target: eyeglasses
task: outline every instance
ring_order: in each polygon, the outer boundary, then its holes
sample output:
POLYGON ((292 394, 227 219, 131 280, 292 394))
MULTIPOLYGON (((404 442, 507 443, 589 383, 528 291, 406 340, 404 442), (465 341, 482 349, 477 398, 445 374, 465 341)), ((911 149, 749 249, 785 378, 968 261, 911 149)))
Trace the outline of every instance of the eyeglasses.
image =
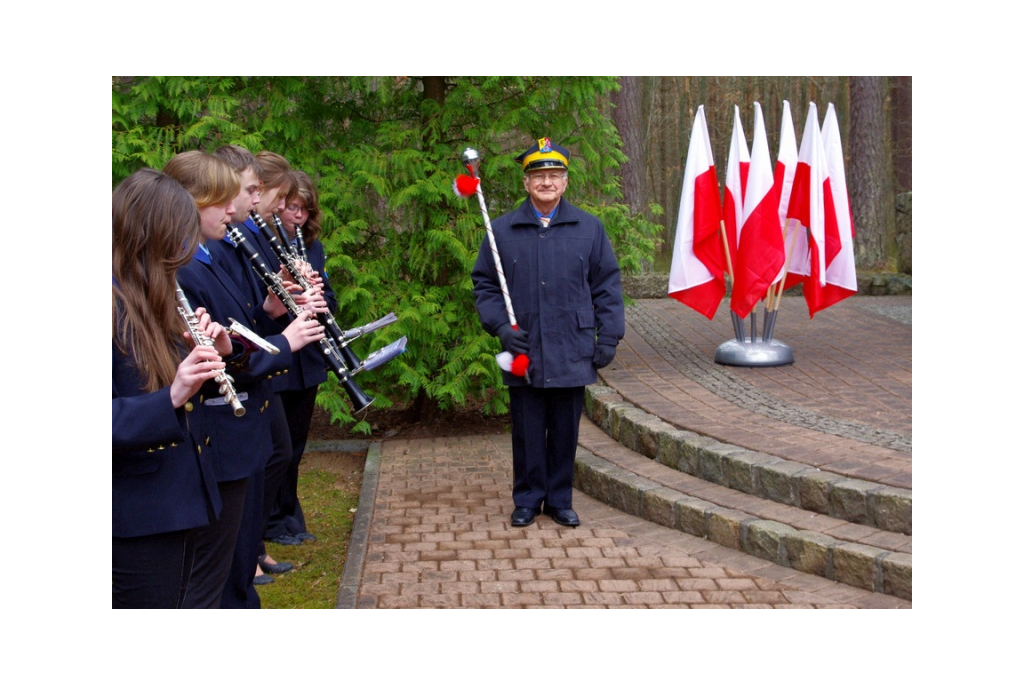
POLYGON ((537 173, 529 174, 528 177, 531 183, 556 182, 565 178, 567 172, 561 171, 563 172, 547 173, 537 173))
POLYGON ((286 207, 286 210, 292 213, 306 212, 307 208, 304 206, 292 204, 286 207))

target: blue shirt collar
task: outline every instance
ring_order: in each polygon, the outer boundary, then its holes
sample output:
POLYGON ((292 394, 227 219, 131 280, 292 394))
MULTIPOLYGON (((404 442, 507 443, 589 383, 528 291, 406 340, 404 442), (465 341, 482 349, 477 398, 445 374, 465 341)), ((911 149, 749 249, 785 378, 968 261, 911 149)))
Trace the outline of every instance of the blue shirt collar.
POLYGON ((194 258, 203 263, 208 265, 212 265, 212 259, 209 250, 205 244, 200 243, 194 255, 194 258))
POLYGON ((557 214, 560 205, 560 201, 551 212, 550 214, 546 215, 541 213, 532 203, 530 200, 530 207, 535 215, 538 219, 547 217, 549 221, 554 219, 557 214))

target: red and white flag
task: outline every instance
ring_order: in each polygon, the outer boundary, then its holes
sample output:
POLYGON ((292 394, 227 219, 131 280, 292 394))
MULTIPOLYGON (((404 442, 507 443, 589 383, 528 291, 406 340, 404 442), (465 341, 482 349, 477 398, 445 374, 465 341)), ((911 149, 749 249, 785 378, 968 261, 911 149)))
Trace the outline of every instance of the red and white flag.
POLYGON ((747 316, 750 312, 767 293, 769 287, 779 274, 784 264, 785 256, 772 166, 762 112, 759 103, 755 102, 755 124, 753 144, 743 198, 741 220, 738 232, 738 246, 734 263, 734 281, 730 305, 733 312, 742 318, 747 316))
MULTIPOLYGON (((787 215, 798 159, 798 150, 795 135, 795 130, 789 102, 784 100, 778 154, 774 172, 774 183, 779 199, 779 209, 780 225, 782 226, 787 257, 791 268, 794 260, 805 265, 803 273, 810 273, 806 266, 807 260, 807 247, 806 232, 794 221, 787 221, 787 215)), ((781 270, 775 281, 782 276, 781 270)), ((796 281, 802 280, 802 275, 796 281)))
POLYGON ((739 107, 734 105, 734 124, 727 164, 723 211, 730 261, 735 262, 736 253, 743 211, 743 200, 750 163, 750 156, 742 126, 739 107))
POLYGON ((840 246, 839 252, 829 262, 825 271, 825 285, 822 292, 821 309, 857 293, 857 286, 854 252, 854 232, 852 216, 845 176, 845 166, 839 127, 834 105, 830 102, 822 127, 822 141, 828 172, 840 246))
POLYGON ((712 320, 725 292, 725 255, 720 231, 721 213, 719 189, 704 109, 701 104, 695 117, 685 165, 682 191, 668 291, 670 296, 712 320))
POLYGON ((826 267, 839 251, 840 246, 834 206, 826 161, 817 116, 816 104, 811 102, 799 151, 799 157, 786 219, 795 219, 808 234, 806 260, 805 264, 798 263, 798 257, 802 257, 798 247, 792 258, 787 286, 802 275, 803 291, 811 319, 822 307, 822 290, 825 285, 825 275, 826 267))

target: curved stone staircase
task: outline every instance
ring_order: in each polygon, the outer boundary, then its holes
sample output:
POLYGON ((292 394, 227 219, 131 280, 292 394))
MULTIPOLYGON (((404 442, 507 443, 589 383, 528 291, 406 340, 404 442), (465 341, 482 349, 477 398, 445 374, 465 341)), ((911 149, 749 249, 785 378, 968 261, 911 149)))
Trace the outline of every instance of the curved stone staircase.
MULTIPOLYGON (((758 558, 855 587, 912 600, 912 491, 892 483, 897 479, 862 480, 838 469, 830 470, 716 440, 682 428, 627 401, 616 388, 601 384, 587 387, 586 408, 580 431, 575 486, 592 497, 630 514, 738 550, 758 558)), ((625 349, 623 364, 638 366, 625 349)), ((615 372, 602 377, 616 379, 615 372)))

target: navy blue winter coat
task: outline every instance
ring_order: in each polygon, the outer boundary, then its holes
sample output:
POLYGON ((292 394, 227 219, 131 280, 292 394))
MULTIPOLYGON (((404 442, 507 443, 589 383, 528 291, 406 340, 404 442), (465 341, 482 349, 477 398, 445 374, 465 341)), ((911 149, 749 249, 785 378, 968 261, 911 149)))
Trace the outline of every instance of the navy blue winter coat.
MULTIPOLYGON (((492 226, 517 322, 529 335, 530 380, 533 387, 578 387, 597 382, 593 358, 596 343, 616 345, 625 334, 624 305, 619 267, 603 225, 596 217, 561 200, 555 217, 547 228, 541 226, 528 197, 517 209, 494 220, 492 226)), ((489 244, 485 236, 472 273, 477 310, 483 329, 493 335, 509 320, 489 244)), ((525 379, 503 372, 503 379, 507 385, 526 385, 525 379)))

